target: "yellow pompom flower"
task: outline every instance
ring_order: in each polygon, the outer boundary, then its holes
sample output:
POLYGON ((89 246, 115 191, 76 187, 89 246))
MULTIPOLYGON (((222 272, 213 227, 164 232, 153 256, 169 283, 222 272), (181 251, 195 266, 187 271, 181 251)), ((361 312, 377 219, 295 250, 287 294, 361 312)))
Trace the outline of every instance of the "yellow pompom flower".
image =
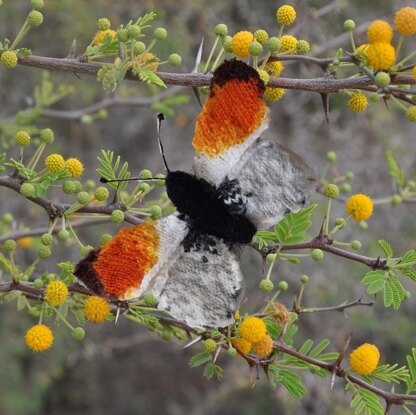
POLYGON ((352 369, 357 373, 361 375, 368 375, 372 373, 376 368, 378 364, 380 356, 380 353, 377 347, 373 344, 365 343, 354 350, 350 355, 349 362, 352 369))
POLYGON ((85 301, 84 308, 84 312, 86 319, 95 323, 99 323, 104 321, 107 317, 110 311, 110 307, 107 301, 100 297, 96 296, 91 296, 85 301))
POLYGON ((361 194, 354 194, 347 200, 346 205, 346 210, 355 220, 359 221, 366 220, 370 218, 373 212, 373 203, 371 199, 367 195, 361 194))
POLYGON ((266 326, 263 320, 257 317, 249 317, 244 319, 240 327, 240 333, 241 337, 251 343, 255 343, 261 341, 266 334, 266 326))
POLYGON ((276 18, 278 23, 284 25, 290 25, 295 21, 296 17, 296 12, 294 8, 292 6, 288 5, 284 5, 279 8, 278 9, 276 13, 276 18))
POLYGON ((27 237, 23 237, 19 239, 18 239, 17 243, 19 247, 26 249, 31 247, 33 243, 33 238, 28 236, 27 237))
POLYGON ((285 93, 285 89, 284 88, 272 87, 267 87, 264 94, 264 98, 269 102, 275 102, 279 101, 283 97, 285 93))
POLYGON ((283 51, 283 52, 292 50, 296 49, 297 41, 296 37, 295 37, 291 35, 285 35, 280 38, 281 44, 281 51, 283 51))
POLYGON ((265 66, 265 70, 268 72, 270 76, 274 76, 276 77, 280 76, 282 72, 284 69, 284 65, 279 61, 269 61, 265 66))
POLYGON ((75 158, 68 158, 65 163, 65 167, 68 169, 71 174, 72 177, 75 178, 79 177, 82 175, 84 168, 83 164, 77 159, 75 158))
POLYGON ((57 172, 65 168, 65 161, 61 154, 52 154, 45 158, 45 166, 48 171, 53 172, 57 172))
POLYGON ((357 92, 352 94, 348 101, 348 105, 352 111, 359 112, 365 111, 368 105, 368 101, 366 96, 362 93, 361 92, 357 92))
POLYGON ((260 342, 254 343, 252 345, 252 351, 260 357, 267 357, 272 352, 273 346, 273 342, 272 338, 268 335, 266 334, 260 342))
POLYGON ((376 70, 381 69, 381 70, 390 68, 394 64, 395 58, 395 49, 390 43, 384 42, 378 42, 376 43, 372 43, 367 47, 366 52, 367 57, 370 65, 376 70))
POLYGON ((416 33, 416 8, 412 7, 405 7, 396 12, 394 22, 398 32, 406 36, 410 36, 416 33))
POLYGON ((67 285, 63 282, 59 280, 49 282, 47 286, 45 293, 45 298, 48 303, 53 306, 58 306, 64 303, 68 296, 68 289, 67 285))
POLYGON ((391 43, 393 36, 393 30, 389 23, 385 21, 381 20, 376 20, 368 26, 367 35, 370 43, 383 42, 391 43))
POLYGON ((250 44, 254 41, 254 36, 251 32, 245 31, 240 31, 234 35, 231 41, 231 48, 233 53, 237 56, 242 57, 246 57, 250 56, 249 49, 250 44))
POLYGON ((359 45, 356 49, 356 53, 354 54, 358 55, 360 54, 365 56, 365 57, 367 56, 366 51, 369 45, 367 44, 363 44, 359 45))
POLYGON ((245 354, 248 354, 250 351, 252 346, 250 342, 242 338, 237 338, 233 340, 232 339, 232 344, 241 352, 245 354))
POLYGON ((100 44, 103 40, 106 35, 108 34, 114 39, 116 35, 116 33, 114 30, 108 29, 107 30, 99 31, 96 35, 93 41, 93 44, 96 46, 100 44))
POLYGON ((25 336, 25 340, 28 347, 32 350, 36 352, 41 352, 49 349, 52 345, 54 337, 50 328, 42 324, 38 324, 30 328, 27 332, 25 336))

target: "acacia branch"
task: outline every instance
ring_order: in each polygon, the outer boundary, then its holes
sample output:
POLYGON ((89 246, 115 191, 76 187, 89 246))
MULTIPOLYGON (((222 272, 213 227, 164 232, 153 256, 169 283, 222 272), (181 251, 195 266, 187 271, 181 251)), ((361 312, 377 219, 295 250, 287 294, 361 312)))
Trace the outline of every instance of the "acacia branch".
POLYGON ((367 302, 363 301, 361 297, 351 302, 345 302, 341 304, 335 306, 323 307, 312 307, 295 309, 295 312, 299 314, 305 313, 326 312, 337 311, 341 312, 346 310, 346 309, 358 306, 373 306, 375 302, 371 301, 367 302))

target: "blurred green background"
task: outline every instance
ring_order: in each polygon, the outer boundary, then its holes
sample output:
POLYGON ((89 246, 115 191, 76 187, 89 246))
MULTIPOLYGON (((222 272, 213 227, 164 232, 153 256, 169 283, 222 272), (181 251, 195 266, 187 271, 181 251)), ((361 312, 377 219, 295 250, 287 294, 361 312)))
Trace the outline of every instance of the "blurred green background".
MULTIPOLYGON (((149 331, 122 318, 118 325, 87 326, 87 337, 82 343, 74 340, 64 327, 54 330, 56 341, 51 351, 37 355, 27 349, 23 340, 24 333, 35 321, 16 310, 14 303, 0 307, 0 414, 148 414, 178 415, 183 414, 349 414, 349 397, 344 394, 342 381, 338 380, 331 394, 328 379, 319 379, 308 373, 303 377, 309 393, 300 401, 294 401, 282 387, 272 392, 263 374, 254 389, 250 383, 249 369, 242 359, 230 359, 224 354, 218 359, 224 370, 224 379, 205 381, 200 368, 190 369, 187 362, 199 347, 184 350, 178 341, 165 342, 149 331)), ((330 124, 326 123, 320 95, 288 90, 282 101, 272 105, 272 123, 265 136, 272 137, 302 155, 319 175, 325 163, 327 150, 337 151, 336 169, 342 173, 354 171, 353 192, 364 192, 375 198, 392 195, 391 181, 384 160, 384 151, 390 147, 403 168, 414 177, 415 157, 415 128, 393 104, 389 111, 381 101, 362 114, 351 113, 346 106, 347 97, 338 93, 331 96, 330 124)), ((276 35, 275 10, 282 2, 244 0, 197 2, 189 0, 163 1, 45 0, 44 25, 30 33, 22 44, 38 56, 67 57, 73 38, 77 39, 77 54, 81 54, 94 36, 98 17, 109 17, 114 28, 153 10, 158 14, 154 26, 165 26, 169 39, 155 50, 163 58, 173 51, 181 54, 184 63, 173 71, 188 72, 192 70, 199 43, 205 38, 205 59, 213 40, 213 27, 218 23, 227 23, 230 32, 263 28, 276 35)), ((97 181, 96 158, 101 149, 111 149, 128 161, 133 173, 147 167, 154 172, 164 172, 156 141, 155 110, 147 106, 109 108, 107 117, 87 124, 83 119, 69 120, 41 115, 35 122, 37 127, 55 129, 55 140, 52 151, 79 158, 86 166, 85 176, 97 181)), ((395 312, 378 304, 371 308, 356 308, 344 313, 301 315, 296 345, 307 339, 331 339, 333 350, 339 350, 349 333, 353 332, 352 347, 365 342, 377 343, 384 362, 405 364, 404 356, 415 343, 413 298, 395 312)), ((299 0, 293 2, 298 14, 297 23, 287 32, 312 42, 312 52, 318 56, 333 56, 339 47, 349 48, 341 25, 346 18, 353 18, 360 25, 377 18, 392 19, 394 11, 411 1, 349 1, 299 0)), ((273 281, 287 280, 290 285, 282 300, 290 307, 299 288, 299 276, 307 272, 311 278, 304 297, 304 306, 329 306, 367 295, 359 282, 367 268, 326 254, 325 261, 317 264, 306 258, 300 265, 278 265, 273 274, 273 281)), ((414 204, 377 207, 366 232, 353 223, 342 234, 344 240, 360 239, 363 244, 362 253, 373 257, 381 253, 375 241, 382 238, 389 240, 398 254, 414 246, 416 225, 414 204)), ((163 136, 168 161, 172 167, 189 171, 193 160, 192 140, 194 123, 200 108, 190 88, 179 91, 189 97, 189 104, 175 107, 175 113, 164 123, 163 136)), ((18 67, 14 70, 0 69, 0 120, 5 120, 33 104, 33 90, 43 76, 38 68, 18 67)), ((74 94, 54 105, 53 109, 74 110, 102 100, 109 95, 92 76, 53 72, 49 78, 57 85, 73 85, 74 94)), ((41 209, 2 187, 0 199, 1 214, 11 211, 21 226, 46 226, 46 217, 41 209)), ((265 299, 257 288, 262 272, 261 257, 248 248, 242 258, 247 284, 247 300, 243 310, 252 311, 265 299)), ((4 0, 0 12, 0 37, 13 38, 31 7, 28 0, 4 0)), ((62 245, 54 250, 53 262, 43 261, 38 269, 56 271, 55 262, 80 259, 79 249, 62 245)), ((321 76, 319 69, 302 64, 287 64, 282 76, 305 78, 321 76)), ((153 91, 137 82, 127 81, 116 91, 122 96, 151 96, 153 91)), ((80 230, 81 239, 96 246, 100 234, 118 230, 115 224, 80 230)), ((319 230, 326 201, 316 194, 321 209, 315 214, 314 233, 319 230)), ((19 261, 30 264, 34 257, 30 250, 21 254, 19 261)), ((343 216, 343 205, 335 204, 334 217, 343 216)), ((361 31, 357 43, 365 42, 365 32, 361 31)))

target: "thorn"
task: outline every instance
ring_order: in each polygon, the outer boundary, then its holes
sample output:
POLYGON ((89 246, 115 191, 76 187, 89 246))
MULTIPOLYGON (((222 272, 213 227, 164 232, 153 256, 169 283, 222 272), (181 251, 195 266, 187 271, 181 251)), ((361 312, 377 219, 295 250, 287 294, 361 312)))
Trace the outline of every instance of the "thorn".
POLYGON ((183 347, 184 349, 189 347, 192 346, 192 345, 197 343, 203 339, 203 336, 199 336, 197 337, 183 347))
POLYGON ((222 348, 223 347, 217 347, 213 360, 214 365, 215 364, 220 352, 221 352, 222 348))
POLYGON ((121 303, 120 303, 118 304, 117 305, 117 310, 116 315, 115 322, 114 324, 116 325, 118 321, 120 315, 121 307, 121 303))
POLYGON ((344 358, 350 342, 353 333, 351 332, 346 340, 342 349, 334 365, 331 376, 330 391, 332 391, 334 386, 336 373, 339 368, 341 363, 344 358))
POLYGON ((72 42, 72 44, 68 54, 66 58, 67 59, 73 59, 75 58, 76 48, 76 38, 74 38, 72 42))
POLYGON ((203 104, 202 104, 200 92, 198 88, 196 87, 192 87, 192 89, 197 100, 201 108, 202 108, 203 104))
POLYGON ((384 96, 383 95, 383 100, 385 105, 387 109, 388 110, 389 110, 388 101, 388 97, 384 96))
POLYGON ((322 102, 326 118, 327 123, 329 124, 329 94, 327 93, 320 93, 322 100, 322 102))
POLYGON ((322 239, 322 238, 324 235, 324 227, 326 220, 326 216, 325 214, 318 236, 318 239, 322 239))
MULTIPOLYGON (((198 49, 197 55, 195 61, 195 65, 193 70, 192 73, 197 73, 199 68, 200 62, 201 64, 202 55, 204 40, 204 38, 202 38, 201 42, 198 49)), ((200 93, 198 88, 196 87, 194 87, 192 88, 198 102, 202 109, 202 103, 200 93)))

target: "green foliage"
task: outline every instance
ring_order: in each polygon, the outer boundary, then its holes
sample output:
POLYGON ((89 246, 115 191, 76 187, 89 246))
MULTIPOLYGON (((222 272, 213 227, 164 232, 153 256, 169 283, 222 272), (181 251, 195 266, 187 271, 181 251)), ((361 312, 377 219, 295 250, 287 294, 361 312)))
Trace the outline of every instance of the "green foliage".
MULTIPOLYGON (((120 169, 120 165, 121 159, 119 155, 113 163, 114 157, 114 151, 107 151, 101 150, 102 157, 98 156, 97 159, 103 168, 97 168, 97 173, 104 178, 110 180, 115 180, 113 179, 122 180, 129 179, 131 176, 131 174, 128 170, 128 163, 124 162, 120 169)), ((125 182, 113 183, 108 183, 109 186, 120 191, 124 190, 129 182, 125 182)))
POLYGON ((314 204, 295 213, 291 213, 285 216, 274 228, 274 232, 262 230, 258 231, 254 237, 253 241, 259 245, 259 249, 262 249, 270 244, 279 243, 282 245, 289 245, 296 244, 305 240, 306 238, 306 233, 312 223, 311 218, 313 210, 318 206, 315 202, 314 204))
POLYGON ((160 87, 167 88, 166 85, 160 77, 154 73, 154 72, 147 68, 141 68, 140 70, 135 72, 136 74, 142 82, 144 82, 148 84, 153 84, 160 87))
POLYGON ((205 366, 204 370, 203 375, 205 379, 210 380, 215 374, 217 377, 217 379, 221 379, 222 377, 223 371, 221 367, 211 362, 210 362, 205 366))
POLYGON ((412 348, 412 355, 408 355, 406 358, 408 366, 409 373, 409 377, 406 381, 406 388, 407 386, 406 393, 408 394, 416 392, 416 348, 412 348))
POLYGON ((357 415, 363 413, 366 415, 384 415, 384 409, 380 402, 379 397, 372 392, 366 389, 362 388, 356 388, 354 392, 354 397, 351 402, 351 408, 355 409, 355 414, 357 415))
POLYGON ((212 357, 212 356, 210 353, 206 352, 201 352, 191 358, 189 362, 189 366, 192 368, 199 366, 203 364, 211 361, 212 357))
POLYGON ((278 368, 275 364, 269 364, 268 368, 270 375, 271 381, 275 383, 281 383, 289 392, 293 397, 297 399, 301 398, 303 394, 305 394, 307 390, 303 384, 301 379, 298 375, 287 370, 278 368))
POLYGON ((173 117, 175 114, 175 106, 187 104, 190 100, 190 95, 175 95, 166 98, 162 100, 155 102, 151 105, 151 109, 156 112, 160 112, 164 113, 167 117, 173 117))
POLYGON ((392 150, 387 150, 385 153, 386 162, 389 169, 390 175, 395 181, 396 183, 399 187, 400 188, 404 185, 405 181, 405 174, 403 170, 399 167, 393 155, 392 150))
POLYGON ((368 376, 361 376, 370 384, 374 383, 372 379, 377 379, 389 383, 394 383, 398 384, 403 382, 407 382, 409 379, 409 372, 407 368, 403 366, 404 367, 398 367, 398 364, 391 365, 387 364, 380 365, 368 376))

